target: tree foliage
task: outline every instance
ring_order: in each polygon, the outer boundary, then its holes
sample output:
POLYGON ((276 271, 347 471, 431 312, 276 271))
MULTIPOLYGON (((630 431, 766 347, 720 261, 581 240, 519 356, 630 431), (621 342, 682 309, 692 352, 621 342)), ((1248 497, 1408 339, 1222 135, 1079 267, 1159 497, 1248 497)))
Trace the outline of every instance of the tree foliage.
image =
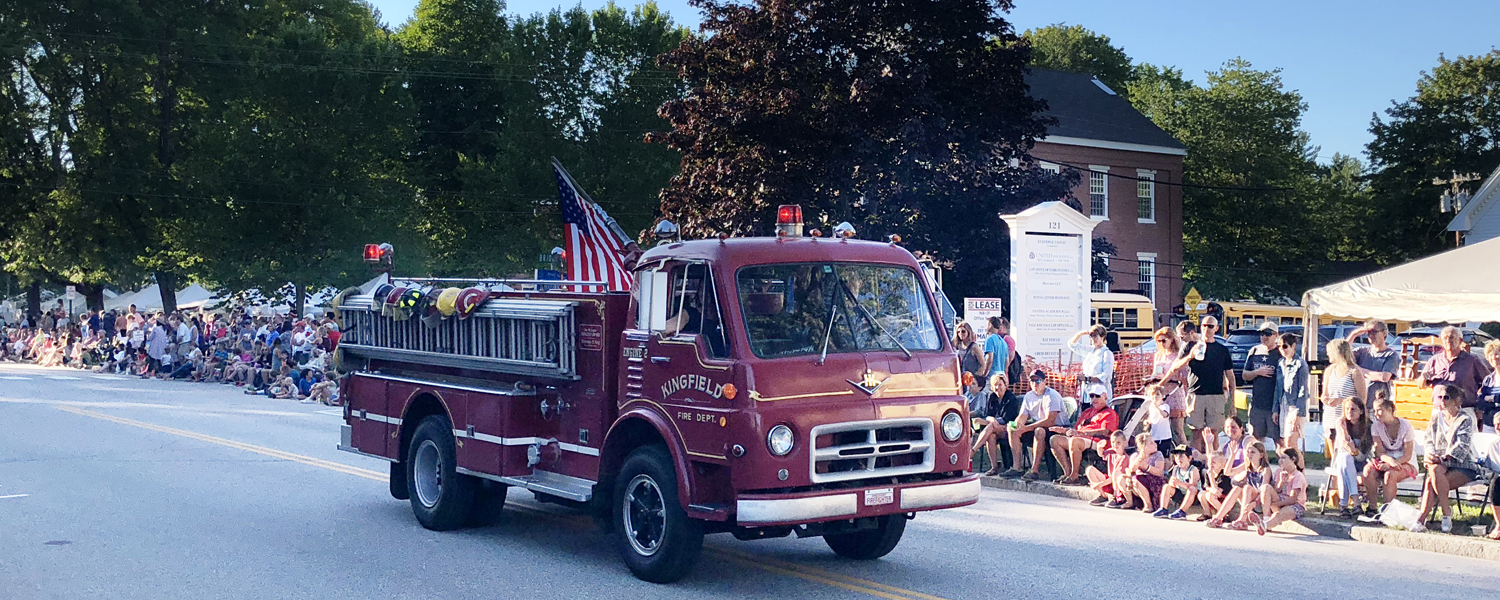
MULTIPOLYGON (((1450 59, 1440 56, 1437 65, 1418 79, 1416 95, 1385 110, 1386 118, 1372 117, 1371 129, 1374 139, 1367 148, 1375 171, 1371 183, 1379 226, 1368 232, 1380 248, 1383 262, 1393 262, 1422 256, 1451 245, 1452 237, 1444 231, 1452 216, 1439 213, 1439 197, 1449 187, 1432 183, 1434 179, 1448 180, 1457 175, 1475 174, 1486 178, 1500 163, 1500 50, 1492 50, 1487 54, 1450 59)), ((1478 185, 1477 181, 1468 184, 1470 192, 1478 185)))
POLYGON ((1031 64, 1036 67, 1074 73, 1091 74, 1122 95, 1128 94, 1128 85, 1134 78, 1134 69, 1130 57, 1120 48, 1113 45, 1109 37, 1092 31, 1080 25, 1057 24, 1026 31, 1020 36, 1031 44, 1032 52, 1031 64))
POLYGON ((653 138, 682 153, 681 171, 662 193, 662 211, 692 235, 768 233, 778 204, 800 204, 812 225, 826 229, 841 221, 851 221, 866 240, 899 233, 913 249, 928 253, 953 268, 958 296, 1007 290, 1006 228, 997 215, 1065 194, 1066 184, 1035 169, 1026 153, 1047 125, 1036 113, 1042 104, 1026 95, 1023 72, 1030 50, 1000 15, 1011 3, 975 0, 936 3, 906 0, 877 4, 850 2, 694 0, 704 10, 704 37, 689 38, 661 60, 692 86, 687 96, 661 107, 673 130, 653 138))

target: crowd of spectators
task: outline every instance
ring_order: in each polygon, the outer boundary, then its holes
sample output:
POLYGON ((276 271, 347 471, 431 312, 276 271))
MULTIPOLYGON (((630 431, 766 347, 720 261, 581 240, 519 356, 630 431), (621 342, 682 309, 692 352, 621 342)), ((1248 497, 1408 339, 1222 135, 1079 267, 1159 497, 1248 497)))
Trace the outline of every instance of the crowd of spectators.
MULTIPOLYGON (((1422 442, 1423 458, 1417 461, 1419 437, 1411 422, 1398 416, 1392 397, 1401 355, 1387 344, 1387 325, 1375 320, 1326 345, 1329 363, 1322 373, 1320 389, 1314 389, 1299 337, 1266 322, 1259 328, 1261 343, 1248 353, 1244 365, 1234 365, 1226 348, 1216 339, 1218 320, 1208 315, 1195 326, 1190 321, 1156 331, 1152 373, 1144 389, 1115 390, 1112 376, 1114 358, 1099 326, 1075 334, 1068 346, 1082 362, 1078 401, 1070 411, 1041 368, 1027 374, 1030 390, 1018 401, 1009 390, 1006 366, 994 364, 992 356, 1016 355, 1014 342, 996 335, 1008 332, 1002 319, 989 325, 990 339, 982 343, 963 325, 954 343, 970 354, 959 357, 976 434, 972 452, 984 451, 994 465, 985 475, 1038 479, 1049 449, 1060 473, 1054 484, 1088 486, 1097 493, 1093 505, 1119 509, 1138 509, 1164 519, 1185 519, 1196 504, 1208 526, 1261 532, 1304 515, 1309 501, 1306 459, 1300 451, 1310 407, 1320 406, 1329 477, 1324 497, 1343 518, 1375 518, 1396 496, 1399 482, 1413 478, 1421 484, 1420 512, 1441 511, 1441 530, 1451 532, 1450 490, 1489 478, 1492 504, 1500 501, 1500 437, 1474 438, 1486 423, 1500 429, 1500 341, 1484 348, 1484 362, 1463 348, 1458 331, 1450 327, 1439 334, 1444 347, 1429 360, 1416 380, 1433 393, 1433 415, 1422 442), (1238 369, 1248 384, 1248 418, 1242 418, 1232 403, 1238 369), (1117 393, 1145 397, 1135 419, 1113 401, 1117 393), (1010 449, 1006 457, 997 446, 1004 441, 1010 449)), ((1499 527, 1489 537, 1500 540, 1499 527)))
POLYGON ((339 404, 336 369, 329 362, 341 336, 338 325, 329 314, 320 319, 290 316, 252 316, 242 311, 144 314, 133 304, 127 310, 93 311, 71 317, 59 306, 43 312, 37 319, 22 318, 16 326, 3 329, 0 360, 32 363, 40 366, 90 369, 95 372, 133 375, 137 377, 224 384, 245 388, 245 392, 307 403, 339 404))

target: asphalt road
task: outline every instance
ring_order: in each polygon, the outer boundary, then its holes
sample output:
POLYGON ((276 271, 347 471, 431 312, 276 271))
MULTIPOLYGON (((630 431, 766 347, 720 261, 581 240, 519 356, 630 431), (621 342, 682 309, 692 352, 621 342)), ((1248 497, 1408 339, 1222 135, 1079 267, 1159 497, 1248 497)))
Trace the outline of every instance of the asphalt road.
POLYGON ((661 586, 636 581, 620 563, 610 542, 581 515, 515 493, 494 525, 452 533, 429 532, 416 524, 406 503, 388 497, 384 463, 335 450, 340 420, 335 409, 245 395, 226 386, 99 376, 76 371, 0 365, 0 599, 12 598, 737 598, 870 598, 936 600, 991 598, 1493 598, 1500 594, 1500 570, 1491 562, 1322 538, 1230 532, 1091 507, 1075 501, 987 489, 976 506, 918 516, 895 552, 880 561, 857 563, 838 559, 818 540, 737 541, 727 535, 711 536, 697 570, 680 584, 661 586))

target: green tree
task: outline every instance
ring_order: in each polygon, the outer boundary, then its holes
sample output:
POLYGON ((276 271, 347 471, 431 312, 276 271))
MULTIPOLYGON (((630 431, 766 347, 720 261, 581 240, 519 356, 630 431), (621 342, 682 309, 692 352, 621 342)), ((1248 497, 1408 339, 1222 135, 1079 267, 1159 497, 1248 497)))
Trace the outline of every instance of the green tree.
POLYGON ((1374 171, 1371 183, 1379 226, 1369 231, 1381 262, 1393 263, 1430 254, 1452 244, 1452 237, 1444 232, 1452 216, 1439 213, 1439 197, 1448 186, 1432 184, 1434 179, 1447 180, 1455 175, 1476 174, 1484 178, 1500 164, 1500 49, 1485 54, 1448 59, 1440 55, 1437 66, 1419 78, 1414 96, 1387 109, 1385 118, 1373 116, 1370 130, 1375 137, 1367 149, 1374 171))
POLYGON ((1184 163, 1184 179, 1195 186, 1184 190, 1184 222, 1185 276, 1208 297, 1222 298, 1253 297, 1270 300, 1295 297, 1307 284, 1304 275, 1319 254, 1318 240, 1298 224, 1308 222, 1308 197, 1313 193, 1314 150, 1299 123, 1306 106, 1297 92, 1285 90, 1277 70, 1256 70, 1242 58, 1226 62, 1220 70, 1208 73, 1204 87, 1185 80, 1179 70, 1142 64, 1129 88, 1134 106, 1189 148, 1184 163))
POLYGON ((683 154, 682 170, 662 193, 662 211, 693 235, 769 233, 777 204, 800 204, 813 226, 826 228, 850 220, 867 240, 899 233, 911 248, 926 252, 953 270, 956 296, 1008 290, 1006 228, 997 215, 1066 194, 1066 184, 1035 169, 1026 153, 1047 125, 1037 113, 1041 103, 1027 96, 1023 76, 1030 48, 999 15, 1012 6, 1009 1, 958 0, 940 3, 901 0, 876 5, 856 2, 694 0, 704 12, 704 37, 691 38, 661 59, 693 87, 686 98, 666 103, 661 110, 674 129, 654 138, 683 154))
POLYGON ((1021 37, 1030 43, 1032 50, 1031 66, 1067 72, 1091 74, 1122 95, 1128 93, 1128 85, 1134 78, 1134 69, 1130 58, 1123 49, 1113 45, 1109 37, 1092 31, 1080 25, 1069 26, 1063 23, 1059 23, 1024 32, 1021 37))

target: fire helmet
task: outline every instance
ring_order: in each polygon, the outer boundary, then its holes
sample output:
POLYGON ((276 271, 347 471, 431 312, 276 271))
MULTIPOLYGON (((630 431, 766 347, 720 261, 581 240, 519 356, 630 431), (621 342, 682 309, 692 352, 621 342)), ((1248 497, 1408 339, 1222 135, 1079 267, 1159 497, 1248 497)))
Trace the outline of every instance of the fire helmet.
POLYGON ((393 286, 391 290, 386 296, 383 301, 382 314, 386 316, 390 316, 399 318, 399 308, 398 303, 399 299, 405 292, 407 288, 393 286))
POLYGON ((460 319, 466 319, 476 311, 484 301, 488 299, 489 292, 478 288, 471 287, 461 291, 457 297, 455 310, 460 319))
POLYGON ((461 292, 459 288, 450 287, 442 290, 438 296, 436 303, 436 307, 443 317, 450 317, 455 313, 457 300, 461 292))
POLYGON ((394 288, 391 284, 380 284, 374 291, 371 298, 370 310, 373 312, 381 312, 382 305, 384 304, 386 299, 394 288))

